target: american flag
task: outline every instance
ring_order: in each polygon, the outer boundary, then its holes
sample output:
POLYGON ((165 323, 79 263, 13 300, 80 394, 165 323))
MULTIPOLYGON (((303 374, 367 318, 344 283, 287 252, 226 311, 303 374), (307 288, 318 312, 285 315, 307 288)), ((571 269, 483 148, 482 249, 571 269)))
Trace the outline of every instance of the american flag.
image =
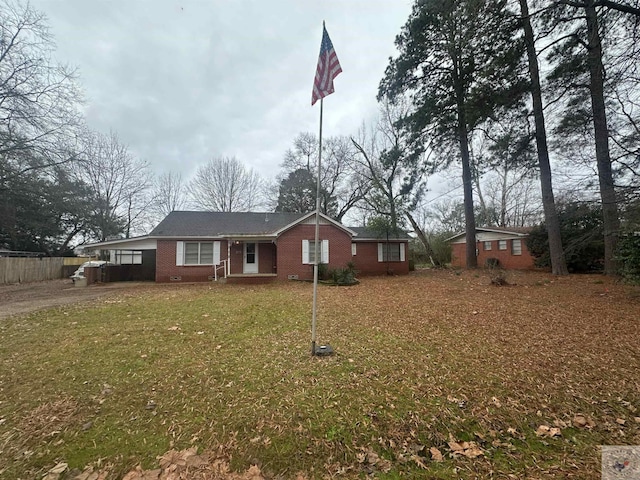
POLYGON ((341 67, 329 36, 323 23, 323 35, 315 78, 313 88, 311 105, 315 105, 316 101, 334 92, 333 79, 342 72, 341 67))

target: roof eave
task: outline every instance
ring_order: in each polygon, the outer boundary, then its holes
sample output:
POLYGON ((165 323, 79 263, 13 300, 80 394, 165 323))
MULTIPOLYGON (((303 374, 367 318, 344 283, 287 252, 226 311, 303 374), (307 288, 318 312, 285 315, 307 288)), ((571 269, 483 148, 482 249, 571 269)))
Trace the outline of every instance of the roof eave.
MULTIPOLYGON (((479 231, 496 233, 513 235, 521 237, 525 237, 528 236, 528 233, 517 232, 513 231, 496 229, 486 228, 476 228, 476 235, 479 231)), ((462 231, 444 240, 448 242, 462 236, 466 236, 466 232, 462 231)))
POLYGON ((131 243, 135 241, 144 240, 149 240, 156 239, 156 236, 145 235, 145 236, 136 237, 120 239, 109 240, 101 242, 97 242, 81 245, 78 247, 87 248, 97 248, 101 246, 107 246, 122 243, 131 243))

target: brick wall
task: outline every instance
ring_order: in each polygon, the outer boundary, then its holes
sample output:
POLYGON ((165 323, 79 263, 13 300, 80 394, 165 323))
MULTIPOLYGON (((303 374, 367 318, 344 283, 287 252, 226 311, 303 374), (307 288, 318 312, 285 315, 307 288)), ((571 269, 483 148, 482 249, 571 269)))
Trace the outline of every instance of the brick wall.
MULTIPOLYGON (((275 246, 271 243, 258 243, 257 247, 258 259, 258 273, 263 274, 275 273, 275 246)), ((244 242, 237 243, 239 244, 232 243, 230 252, 231 264, 231 274, 243 274, 244 258, 244 242)))
POLYGON ((361 276, 372 275, 392 274, 396 275, 409 273, 408 250, 408 246, 405 241, 405 262, 378 262, 378 241, 372 241, 370 242, 356 242, 356 255, 352 258, 357 270, 361 276))
MULTIPOLYGON (((298 275, 298 278, 311 280, 313 276, 313 265, 302 264, 302 240, 313 240, 315 235, 315 226, 311 224, 302 224, 294 227, 281 235, 277 241, 277 246, 271 243, 258 243, 258 261, 259 273, 277 273, 279 280, 286 280, 289 275, 298 275)), ((378 261, 378 242, 358 242, 356 257, 351 256, 351 236, 342 230, 332 225, 320 225, 320 240, 329 240, 329 269, 344 268, 348 262, 353 261, 361 275, 378 275, 387 273, 387 263, 378 261)), ((171 277, 180 277, 180 282, 203 282, 213 275, 213 266, 176 266, 176 240, 158 240, 157 245, 156 272, 156 282, 172 282, 171 277)), ((243 243, 232 244, 230 250, 231 274, 241 274, 243 270, 243 243)), ((409 270, 408 261, 408 247, 405 242, 405 262, 389 262, 389 272, 393 274, 407 274, 409 270)), ((222 260, 227 258, 228 249, 226 241, 220 241, 220 255, 222 260)), ((219 276, 224 273, 219 269, 219 276)))
MULTIPOLYGON (((496 258, 500 261, 500 266, 507 269, 518 269, 525 270, 534 268, 534 259, 529 252, 527 248, 525 239, 522 237, 522 255, 513 255, 511 239, 507 240, 507 250, 498 250, 498 240, 491 241, 491 250, 485 250, 484 242, 477 242, 478 254, 478 267, 484 267, 488 258, 496 258)), ((466 243, 457 243, 452 245, 452 259, 451 264, 455 267, 465 267, 466 249, 466 243)))
MULTIPOLYGON (((214 275, 213 266, 176 266, 176 246, 177 242, 174 240, 158 240, 157 245, 156 268, 156 282, 170 282, 172 277, 182 277, 177 281, 186 282, 203 282, 208 281, 209 276, 214 275)), ((227 258, 227 241, 220 241, 220 257, 222 261, 227 258)), ((223 275, 222 267, 218 272, 219 275, 223 275)), ((240 263, 242 260, 242 251, 240 257, 240 263)))
MULTIPOLYGON (((289 275, 298 275, 298 279, 313 279, 313 265, 302 264, 302 240, 315 240, 315 226, 310 224, 303 224, 296 226, 282 234, 277 240, 277 272, 279 280, 286 280, 289 275)), ((352 260, 351 251, 351 236, 342 230, 332 225, 320 225, 320 240, 329 240, 329 269, 343 268, 352 260)))
POLYGON ((266 273, 264 274, 272 273, 276 273, 277 269, 276 248, 273 243, 260 243, 258 246, 258 263, 259 273, 266 273))

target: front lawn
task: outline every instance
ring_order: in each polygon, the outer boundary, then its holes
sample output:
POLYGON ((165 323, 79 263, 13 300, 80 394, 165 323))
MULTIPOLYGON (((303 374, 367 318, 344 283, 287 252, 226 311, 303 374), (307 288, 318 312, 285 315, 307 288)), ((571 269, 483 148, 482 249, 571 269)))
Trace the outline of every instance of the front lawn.
POLYGON ((371 472, 384 479, 403 475, 431 478, 600 478, 600 445, 640 445, 640 288, 621 285, 600 276, 555 277, 536 273, 511 273, 508 286, 491 286, 485 272, 424 272, 407 277, 367 278, 354 287, 319 287, 318 340, 330 342, 338 354, 329 358, 310 358, 311 284, 295 282, 263 286, 211 285, 151 286, 99 300, 95 305, 59 308, 0 321, 0 478, 39 478, 61 461, 77 472, 89 465, 109 471, 110 478, 119 478, 140 463, 144 469, 158 468, 157 455, 194 446, 229 460, 232 470, 244 471, 256 463, 267 477, 294 478, 299 471, 311 479, 334 475, 352 479, 371 472))

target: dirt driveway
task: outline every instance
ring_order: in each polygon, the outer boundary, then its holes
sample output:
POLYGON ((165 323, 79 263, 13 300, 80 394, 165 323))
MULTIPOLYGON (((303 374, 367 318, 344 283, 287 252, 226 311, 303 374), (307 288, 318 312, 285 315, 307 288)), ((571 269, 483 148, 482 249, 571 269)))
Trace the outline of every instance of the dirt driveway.
POLYGON ((64 279, 21 284, 0 285, 0 319, 13 315, 24 314, 50 307, 90 301, 97 298, 115 294, 123 289, 129 289, 138 288, 142 285, 152 285, 151 283, 123 282, 104 284, 97 284, 86 287, 75 287, 71 280, 64 279))

